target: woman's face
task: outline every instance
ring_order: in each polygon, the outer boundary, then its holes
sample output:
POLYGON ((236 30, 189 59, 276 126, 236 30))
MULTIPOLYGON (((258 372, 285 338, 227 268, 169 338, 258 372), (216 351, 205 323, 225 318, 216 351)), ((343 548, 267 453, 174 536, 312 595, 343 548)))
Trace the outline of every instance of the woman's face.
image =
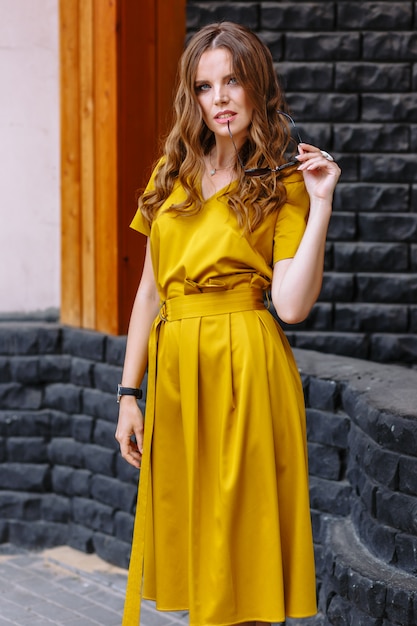
POLYGON ((245 140, 248 128, 252 120, 253 106, 242 85, 238 83, 233 73, 231 53, 225 48, 214 48, 203 53, 199 62, 196 75, 195 88, 196 95, 201 108, 204 121, 209 129, 215 134, 217 140, 223 137, 229 137, 228 122, 235 141, 239 147, 245 140))

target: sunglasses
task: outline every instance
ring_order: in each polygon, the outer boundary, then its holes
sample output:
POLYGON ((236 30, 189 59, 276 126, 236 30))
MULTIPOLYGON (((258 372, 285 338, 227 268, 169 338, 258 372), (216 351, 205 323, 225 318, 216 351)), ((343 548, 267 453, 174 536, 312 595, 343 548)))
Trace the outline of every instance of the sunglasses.
MULTIPOLYGON (((294 158, 285 163, 274 168, 267 167, 259 168, 252 168, 246 169, 241 159, 230 128, 230 123, 228 122, 227 124, 229 135, 232 141, 240 165, 247 176, 252 177, 258 177, 266 175, 270 173, 277 173, 289 167, 292 167, 300 163, 294 158)), ((291 116, 283 111, 277 110, 277 114, 284 115, 289 120, 293 128, 299 143, 303 143, 298 129, 295 122, 291 116)))

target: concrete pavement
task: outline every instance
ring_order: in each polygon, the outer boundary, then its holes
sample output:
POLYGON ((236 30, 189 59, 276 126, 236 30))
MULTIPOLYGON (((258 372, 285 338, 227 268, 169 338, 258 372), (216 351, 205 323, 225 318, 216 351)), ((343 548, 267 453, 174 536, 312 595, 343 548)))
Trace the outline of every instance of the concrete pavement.
MULTIPOLYGON (((40 552, 27 551, 4 543, 0 548, 0 626, 120 626, 123 608, 127 574, 125 570, 108 564, 96 555, 86 554, 65 546, 44 550, 40 552)), ((157 612, 152 602, 142 601, 141 626, 188 626, 188 612, 157 612)), ((315 618, 308 620, 288 620, 287 626, 317 626, 322 623, 315 618)))
MULTIPOLYGON (((38 553, 28 552, 5 545, 0 547, 0 626, 120 626, 123 607, 126 582, 126 571, 108 564, 94 555, 88 555, 64 546, 43 551, 38 553)), ((162 613, 154 610, 152 603, 143 601, 141 622, 142 626, 183 626, 188 622, 186 613, 162 613)))

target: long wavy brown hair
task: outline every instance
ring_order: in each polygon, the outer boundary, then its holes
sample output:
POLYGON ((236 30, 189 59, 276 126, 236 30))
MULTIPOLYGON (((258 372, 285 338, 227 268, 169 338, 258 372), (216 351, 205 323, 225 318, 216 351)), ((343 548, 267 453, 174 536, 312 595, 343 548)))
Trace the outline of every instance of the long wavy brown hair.
MULTIPOLYGON (((150 225, 158 210, 172 192, 174 184, 178 181, 185 191, 186 197, 183 203, 172 205, 168 210, 180 215, 194 215, 200 211, 204 203, 201 193, 201 182, 204 171, 204 156, 209 153, 215 142, 214 134, 208 128, 203 120, 195 89, 195 82, 198 64, 203 53, 209 49, 224 48, 230 52, 234 74, 239 84, 243 86, 253 105, 253 115, 246 140, 238 153, 246 168, 274 167, 288 160, 285 155, 292 140, 286 117, 278 114, 276 110, 287 111, 284 96, 275 72, 271 53, 255 34, 243 26, 228 21, 204 27, 191 38, 180 60, 177 90, 174 103, 174 116, 172 128, 165 142, 162 159, 156 174, 154 189, 143 194, 139 199, 139 207, 150 225)), ((279 209, 287 198, 282 176, 273 173, 260 177, 247 177, 236 159, 237 184, 226 191, 229 205, 236 215, 239 225, 247 231, 253 231, 268 214, 279 209)))

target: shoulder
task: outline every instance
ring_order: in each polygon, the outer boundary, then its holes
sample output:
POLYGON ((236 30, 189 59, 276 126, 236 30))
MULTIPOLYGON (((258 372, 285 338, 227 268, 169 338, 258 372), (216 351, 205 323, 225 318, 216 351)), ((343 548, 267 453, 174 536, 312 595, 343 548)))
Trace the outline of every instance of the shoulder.
POLYGON ((161 156, 156 162, 153 167, 151 175, 147 185, 145 189, 145 193, 154 189, 155 187, 155 179, 158 173, 163 166, 166 160, 166 156, 161 156))
POLYGON ((296 170, 287 175, 283 180, 287 195, 286 203, 295 204, 304 203, 309 197, 305 185, 303 176, 301 172, 296 170))
POLYGON ((302 174, 299 170, 295 170, 283 177, 282 181, 289 192, 296 187, 305 187, 304 183, 304 179, 302 174))

